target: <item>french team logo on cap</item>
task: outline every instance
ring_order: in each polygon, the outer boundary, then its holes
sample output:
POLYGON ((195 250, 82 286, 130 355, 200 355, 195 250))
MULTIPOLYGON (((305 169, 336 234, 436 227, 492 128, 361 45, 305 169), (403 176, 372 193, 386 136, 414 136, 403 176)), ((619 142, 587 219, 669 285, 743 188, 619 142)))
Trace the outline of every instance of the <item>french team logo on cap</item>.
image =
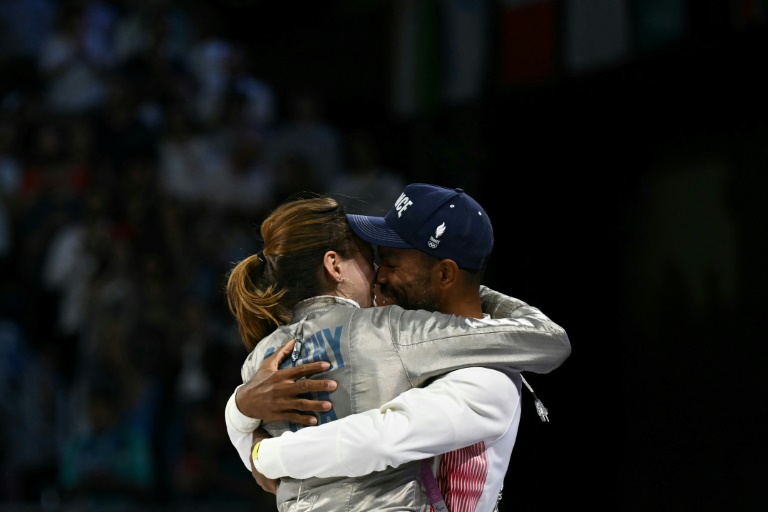
POLYGON ((440 242, 439 237, 445 232, 446 228, 445 222, 444 222, 438 226, 435 231, 435 234, 429 238, 428 245, 430 248, 435 249, 439 246, 440 242))

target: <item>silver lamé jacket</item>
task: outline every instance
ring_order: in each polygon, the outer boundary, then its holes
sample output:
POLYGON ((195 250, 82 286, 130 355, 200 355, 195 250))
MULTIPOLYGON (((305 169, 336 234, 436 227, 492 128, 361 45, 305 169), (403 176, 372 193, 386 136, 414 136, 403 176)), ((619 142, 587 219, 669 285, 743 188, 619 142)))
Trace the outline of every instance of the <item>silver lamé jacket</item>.
MULTIPOLYGON (((247 358, 242 369, 243 382, 247 382, 266 358, 293 338, 301 341, 294 350, 295 358, 285 360, 282 367, 324 360, 331 363, 331 369, 311 377, 336 380, 338 387, 332 394, 316 393, 312 399, 332 401, 331 411, 318 414, 319 423, 326 423, 345 416, 375 408, 410 388, 423 386, 431 379, 455 369, 471 366, 481 366, 539 373, 547 373, 561 365, 571 353, 570 341, 565 331, 536 308, 482 286, 483 311, 491 315, 491 320, 474 319, 419 310, 405 310, 397 306, 361 308, 354 302, 337 297, 321 296, 301 301, 294 310, 294 322, 280 328, 260 342, 247 358)), ((430 506, 428 497, 419 483, 420 462, 413 462, 357 478, 313 478, 301 480, 282 478, 277 493, 277 507, 280 512, 319 511, 428 511, 430 506)), ((304 427, 288 422, 265 422, 261 425, 273 436, 304 427)))

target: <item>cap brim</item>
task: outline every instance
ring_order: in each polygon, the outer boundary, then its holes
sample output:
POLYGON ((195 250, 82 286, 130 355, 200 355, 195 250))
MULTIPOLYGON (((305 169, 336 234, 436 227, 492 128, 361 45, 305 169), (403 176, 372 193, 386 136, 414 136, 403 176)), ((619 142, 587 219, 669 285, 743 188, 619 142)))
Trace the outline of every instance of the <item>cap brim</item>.
POLYGON ((353 214, 347 214, 348 221, 353 232, 362 239, 374 245, 386 247, 401 248, 413 248, 406 242, 388 225, 383 217, 378 217, 353 214))

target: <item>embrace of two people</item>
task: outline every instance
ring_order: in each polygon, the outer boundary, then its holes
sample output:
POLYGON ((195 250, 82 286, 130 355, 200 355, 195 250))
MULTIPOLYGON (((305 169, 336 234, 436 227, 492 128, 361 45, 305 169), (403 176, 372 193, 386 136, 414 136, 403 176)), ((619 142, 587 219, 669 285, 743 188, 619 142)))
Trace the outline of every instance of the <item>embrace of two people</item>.
POLYGON ((261 222, 262 250, 237 263, 228 275, 227 298, 248 354, 242 368, 242 381, 224 408, 229 438, 246 466, 265 490, 275 493, 278 511, 496 511, 521 419, 522 372, 548 373, 561 365, 572 352, 566 331, 533 306, 481 284, 494 241, 493 227, 484 209, 464 191, 416 182, 407 186, 384 218, 347 214, 341 204, 328 196, 285 201, 261 222))

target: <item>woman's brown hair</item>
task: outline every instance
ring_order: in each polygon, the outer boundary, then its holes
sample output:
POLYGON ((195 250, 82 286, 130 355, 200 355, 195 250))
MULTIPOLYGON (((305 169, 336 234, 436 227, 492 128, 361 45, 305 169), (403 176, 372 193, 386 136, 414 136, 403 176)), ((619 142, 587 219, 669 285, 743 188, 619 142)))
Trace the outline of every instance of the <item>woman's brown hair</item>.
POLYGON ((351 258, 356 250, 355 237, 348 224, 343 206, 330 196, 298 199, 287 202, 275 209, 261 224, 261 236, 264 245, 261 253, 250 255, 235 265, 229 274, 226 291, 229 309, 236 318, 242 341, 250 352, 259 341, 280 326, 292 322, 292 307, 301 300, 321 294, 323 290, 323 257, 327 251, 334 250, 345 258, 351 258))

